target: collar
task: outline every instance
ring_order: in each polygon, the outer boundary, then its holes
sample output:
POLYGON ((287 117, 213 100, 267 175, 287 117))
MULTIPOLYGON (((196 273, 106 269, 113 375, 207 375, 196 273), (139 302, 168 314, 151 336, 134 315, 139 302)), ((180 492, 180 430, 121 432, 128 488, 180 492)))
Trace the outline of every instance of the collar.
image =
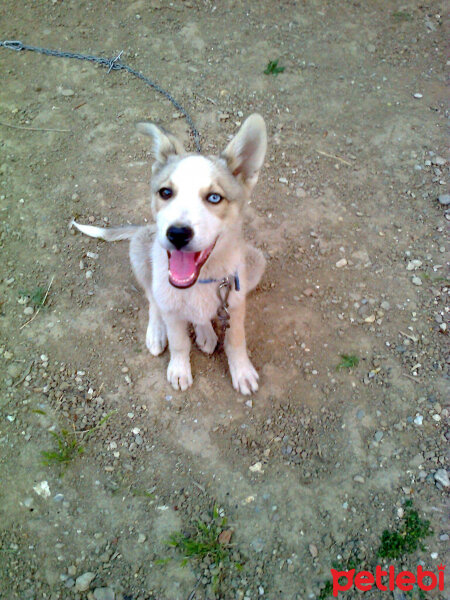
POLYGON ((239 277, 237 271, 236 273, 228 278, 217 279, 215 278, 199 279, 197 282, 201 284, 216 283, 220 283, 225 279, 234 280, 234 287, 237 292, 240 291, 240 282, 239 277))

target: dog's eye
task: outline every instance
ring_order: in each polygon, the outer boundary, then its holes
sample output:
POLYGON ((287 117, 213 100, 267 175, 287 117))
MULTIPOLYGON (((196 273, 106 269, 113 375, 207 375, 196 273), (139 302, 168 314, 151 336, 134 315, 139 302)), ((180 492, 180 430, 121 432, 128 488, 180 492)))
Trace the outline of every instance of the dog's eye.
POLYGON ((170 188, 161 188, 158 192, 158 193, 162 199, 166 200, 170 199, 173 195, 173 190, 170 188))
POLYGON ((220 194, 216 193, 210 193, 206 198, 207 201, 214 204, 217 204, 221 202, 223 198, 220 194))

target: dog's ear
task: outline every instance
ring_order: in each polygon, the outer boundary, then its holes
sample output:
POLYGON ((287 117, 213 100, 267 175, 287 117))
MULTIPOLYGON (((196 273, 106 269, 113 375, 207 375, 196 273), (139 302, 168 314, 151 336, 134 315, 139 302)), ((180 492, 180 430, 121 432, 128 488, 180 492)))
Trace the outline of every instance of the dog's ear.
POLYGON ((242 183, 251 191, 256 183, 258 178, 259 172, 263 164, 267 146, 267 140, 266 127, 263 118, 258 114, 252 114, 246 120, 236 135, 228 145, 222 155, 226 160, 228 167, 235 177, 239 178, 242 183))
POLYGON ((140 122, 135 126, 140 133, 150 136, 152 139, 152 154, 156 161, 160 163, 165 163, 170 155, 183 154, 185 151, 180 141, 173 135, 152 123, 144 122, 140 122))

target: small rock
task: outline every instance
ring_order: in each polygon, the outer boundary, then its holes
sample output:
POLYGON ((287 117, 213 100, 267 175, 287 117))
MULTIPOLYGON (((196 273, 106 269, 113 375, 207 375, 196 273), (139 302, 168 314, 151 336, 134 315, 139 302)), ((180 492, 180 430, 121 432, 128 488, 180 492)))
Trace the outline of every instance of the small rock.
POLYGON ((439 483, 444 487, 448 488, 450 486, 450 482, 449 478, 448 473, 445 469, 438 469, 434 475, 434 480, 439 483))
POLYGON ((433 157, 431 161, 433 165, 442 166, 443 166, 447 163, 446 159, 440 156, 435 156, 437 157, 433 157))
POLYGON ((438 198, 439 203, 443 206, 448 206, 450 203, 450 194, 441 194, 438 198))
POLYGON ((92 270, 87 270, 85 275, 86 277, 86 279, 88 279, 92 278, 93 274, 92 270))
POLYGON ((355 475, 353 479, 354 481, 362 484, 365 483, 365 478, 363 476, 359 475, 355 475))
POLYGON ((341 268, 347 265, 348 263, 346 258, 343 258, 336 262, 336 266, 337 268, 341 268))
POLYGON ((23 311, 25 315, 32 315, 34 312, 34 308, 31 306, 27 306, 23 311))
POLYGON ((262 463, 258 461, 253 465, 250 466, 249 469, 251 472, 256 473, 264 473, 264 471, 262 468, 262 463))
POLYGON ((288 184, 288 180, 284 177, 281 177, 277 180, 281 183, 286 185, 288 184))
POLYGON ((110 588, 96 588, 94 591, 94 596, 95 600, 115 600, 115 595, 114 591, 110 588))
POLYGON ((390 303, 387 301, 383 301, 380 306, 382 309, 386 311, 390 309, 390 303))
POLYGON ((309 551, 312 557, 315 558, 318 556, 318 550, 316 546, 316 545, 311 543, 310 545, 309 543, 309 551))
POLYGON ((140 535, 139 533, 138 539, 138 543, 140 544, 144 543, 146 539, 146 535, 141 533, 140 535))
POLYGON ((40 496, 46 498, 48 498, 51 494, 48 483, 46 480, 39 482, 36 486, 32 487, 34 491, 40 496))
POLYGON ((373 313, 372 315, 370 315, 363 320, 367 323, 372 323, 374 322, 376 317, 375 316, 373 313))
POLYGON ((420 99, 424 96, 420 93, 414 93, 413 96, 416 99, 420 99))
POLYGON ((75 582, 76 590, 81 592, 83 591, 87 591, 89 588, 90 584, 95 577, 95 574, 91 572, 86 572, 78 577, 75 582))
POLYGON ((64 585, 68 588, 72 588, 75 584, 75 582, 73 578, 70 577, 66 579, 64 585))
POLYGON ((311 288, 305 288, 307 289, 303 290, 303 295, 307 296, 305 297, 310 297, 314 295, 314 290, 311 288))
POLYGON ((69 97, 74 95, 74 91, 71 89, 61 89, 61 94, 66 97, 69 97))
POLYGON ((384 435, 385 434, 381 431, 377 431, 374 436, 374 438, 376 442, 380 442, 384 435))
POLYGON ((417 414, 414 420, 414 423, 419 426, 423 424, 423 416, 419 414, 417 414))
POLYGON ((415 276, 413 276, 411 280, 414 285, 418 286, 422 286, 423 282, 422 281, 419 277, 415 276))
POLYGON ((408 271, 412 271, 422 266, 422 261, 418 260, 419 259, 416 259, 409 261, 406 267, 406 270, 408 271))
POLYGON ((75 565, 70 565, 68 568, 68 575, 73 577, 74 576, 76 575, 76 569, 75 565))

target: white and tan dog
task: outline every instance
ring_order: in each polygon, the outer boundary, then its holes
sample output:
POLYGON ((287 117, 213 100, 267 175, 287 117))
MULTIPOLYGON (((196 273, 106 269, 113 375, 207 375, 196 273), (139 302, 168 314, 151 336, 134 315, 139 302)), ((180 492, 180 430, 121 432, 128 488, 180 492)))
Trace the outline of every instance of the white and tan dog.
POLYGON ((186 153, 178 139, 153 124, 139 123, 138 130, 152 137, 155 162, 152 169, 151 193, 153 213, 157 224, 143 227, 133 226, 106 229, 72 222, 84 234, 110 241, 130 238, 130 257, 133 270, 149 301, 149 321, 145 343, 153 356, 161 354, 169 341, 170 359, 166 377, 175 389, 185 390, 192 384, 188 323, 193 324, 199 348, 210 355, 215 349, 218 339, 211 323, 219 307, 218 284, 224 277, 236 282, 229 296, 230 327, 226 333, 224 344, 234 388, 243 394, 250 394, 258 390, 258 375, 248 356, 244 326, 246 294, 256 286, 264 270, 265 262, 261 252, 244 241, 242 231, 243 209, 258 178, 264 159, 267 143, 266 128, 261 116, 253 114, 244 123, 220 157, 186 153))

